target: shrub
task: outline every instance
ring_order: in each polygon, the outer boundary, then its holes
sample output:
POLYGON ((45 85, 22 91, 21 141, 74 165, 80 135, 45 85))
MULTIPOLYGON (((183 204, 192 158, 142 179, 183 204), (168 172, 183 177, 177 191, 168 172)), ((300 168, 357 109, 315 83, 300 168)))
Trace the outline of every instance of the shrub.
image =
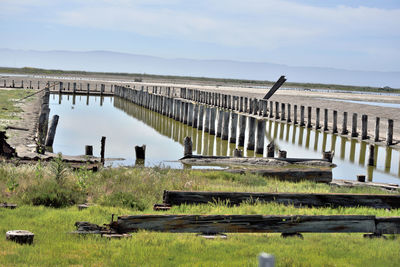
POLYGON ((56 181, 52 180, 48 180, 35 185, 29 186, 24 193, 23 200, 26 204, 39 205, 58 208, 64 207, 81 203, 85 201, 86 196, 77 186, 65 185, 59 185, 56 181))

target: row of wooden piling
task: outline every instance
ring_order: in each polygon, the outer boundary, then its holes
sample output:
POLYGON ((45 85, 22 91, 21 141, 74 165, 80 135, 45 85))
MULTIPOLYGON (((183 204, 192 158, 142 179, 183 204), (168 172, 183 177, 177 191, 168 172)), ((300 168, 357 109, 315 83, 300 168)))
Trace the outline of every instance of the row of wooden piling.
POLYGON ((95 84, 91 89, 91 84, 87 82, 85 87, 82 83, 77 84, 79 83, 73 82, 74 83, 68 82, 64 85, 64 83, 63 82, 59 82, 59 86, 58 93, 62 93, 83 94, 91 94, 96 93, 101 95, 106 94, 113 94, 113 91, 114 85, 110 84, 109 91, 106 91, 106 84, 95 84))
POLYGON ((244 146, 245 136, 247 132, 247 150, 254 150, 258 153, 262 154, 264 149, 264 139, 266 123, 262 118, 258 120, 252 116, 247 116, 243 114, 239 114, 228 109, 217 109, 217 107, 209 105, 197 105, 194 100, 190 101, 180 98, 171 97, 171 91, 165 95, 152 93, 144 90, 137 90, 120 86, 115 86, 115 95, 122 97, 139 105, 174 119, 178 121, 203 131, 221 138, 223 140, 227 140, 231 143, 238 141, 238 146, 244 146), (245 130, 248 126, 248 131, 245 130))

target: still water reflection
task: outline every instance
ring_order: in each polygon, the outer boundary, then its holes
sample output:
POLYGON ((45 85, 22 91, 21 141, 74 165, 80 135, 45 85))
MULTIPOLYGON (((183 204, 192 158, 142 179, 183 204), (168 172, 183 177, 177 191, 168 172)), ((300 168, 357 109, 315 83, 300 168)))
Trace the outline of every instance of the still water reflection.
MULTIPOLYGON (((193 153, 204 155, 232 155, 236 145, 183 124, 120 98, 92 96, 52 95, 50 104, 51 115, 58 114, 60 119, 53 148, 55 152, 71 155, 83 155, 85 145, 94 145, 94 155, 99 155, 100 143, 101 136, 106 136, 106 158, 124 158, 124 160, 114 161, 108 164, 117 165, 135 165, 134 145, 147 144, 145 166, 160 166, 183 167, 177 161, 183 154, 183 141, 185 136, 191 136, 193 143, 193 153)), ((285 123, 267 121, 265 143, 275 140, 277 147, 288 151, 288 157, 321 158, 322 150, 335 150, 334 163, 339 166, 333 170, 334 178, 355 179, 357 174, 366 174, 369 180, 398 183, 400 175, 400 152, 389 148, 375 146, 375 157, 376 167, 367 167, 369 149, 367 143, 341 137, 285 123)), ((255 155, 254 151, 245 151, 246 143, 243 149, 245 155, 250 157, 263 155, 255 155)))

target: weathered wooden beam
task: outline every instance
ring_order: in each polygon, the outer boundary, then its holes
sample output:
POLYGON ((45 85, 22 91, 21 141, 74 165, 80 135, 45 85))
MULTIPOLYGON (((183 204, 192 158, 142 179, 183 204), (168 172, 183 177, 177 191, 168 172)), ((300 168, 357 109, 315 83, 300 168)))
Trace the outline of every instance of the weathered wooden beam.
MULTIPOLYGON (((321 215, 317 216, 299 215, 282 215, 278 216, 272 215, 134 215, 132 216, 119 216, 117 221, 111 223, 111 228, 120 234, 134 232, 141 230, 164 232, 183 233, 263 233, 267 232, 276 233, 358 233, 375 233, 376 229, 375 220, 375 216, 347 215, 333 215, 327 216, 321 215)), ((389 227, 394 231, 400 230, 395 227, 389 227)))
POLYGON ((272 87, 269 91, 263 98, 263 99, 267 100, 281 87, 286 80, 285 76, 281 76, 278 80, 272 87))
POLYGON ((400 186, 397 184, 386 183, 368 182, 361 182, 353 180, 345 180, 339 179, 335 179, 330 182, 330 185, 332 185, 344 187, 364 187, 366 186, 371 187, 375 187, 383 189, 392 191, 393 190, 400 190, 400 186))
POLYGON ((400 232, 400 217, 377 217, 375 220, 376 225, 376 229, 375 233, 382 234, 399 234, 400 232))
POLYGON ((202 204, 213 203, 217 201, 223 201, 230 205, 239 205, 244 202, 253 202, 257 201, 262 202, 274 202, 287 205, 293 205, 297 207, 301 207, 305 206, 312 207, 352 207, 363 206, 375 208, 395 209, 400 208, 400 195, 390 195, 376 194, 372 195, 368 194, 359 194, 327 193, 323 194, 315 193, 311 194, 303 193, 262 193, 240 192, 222 192, 178 191, 173 191, 165 190, 163 197, 164 203, 170 205, 193 204, 202 204))

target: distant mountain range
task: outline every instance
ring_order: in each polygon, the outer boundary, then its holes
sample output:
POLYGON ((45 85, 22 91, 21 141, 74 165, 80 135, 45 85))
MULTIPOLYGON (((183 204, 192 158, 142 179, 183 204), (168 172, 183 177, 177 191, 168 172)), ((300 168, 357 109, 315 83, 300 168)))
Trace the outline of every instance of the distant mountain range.
POLYGON ((221 60, 171 59, 142 55, 104 51, 77 52, 73 51, 45 51, 0 49, 0 67, 30 67, 50 69, 75 70, 106 72, 144 73, 149 74, 205 77, 216 78, 225 78, 274 81, 281 75, 286 75, 289 82, 335 84, 350 85, 400 88, 400 72, 358 71, 318 67, 296 67, 278 64, 255 62, 248 62, 221 60))

